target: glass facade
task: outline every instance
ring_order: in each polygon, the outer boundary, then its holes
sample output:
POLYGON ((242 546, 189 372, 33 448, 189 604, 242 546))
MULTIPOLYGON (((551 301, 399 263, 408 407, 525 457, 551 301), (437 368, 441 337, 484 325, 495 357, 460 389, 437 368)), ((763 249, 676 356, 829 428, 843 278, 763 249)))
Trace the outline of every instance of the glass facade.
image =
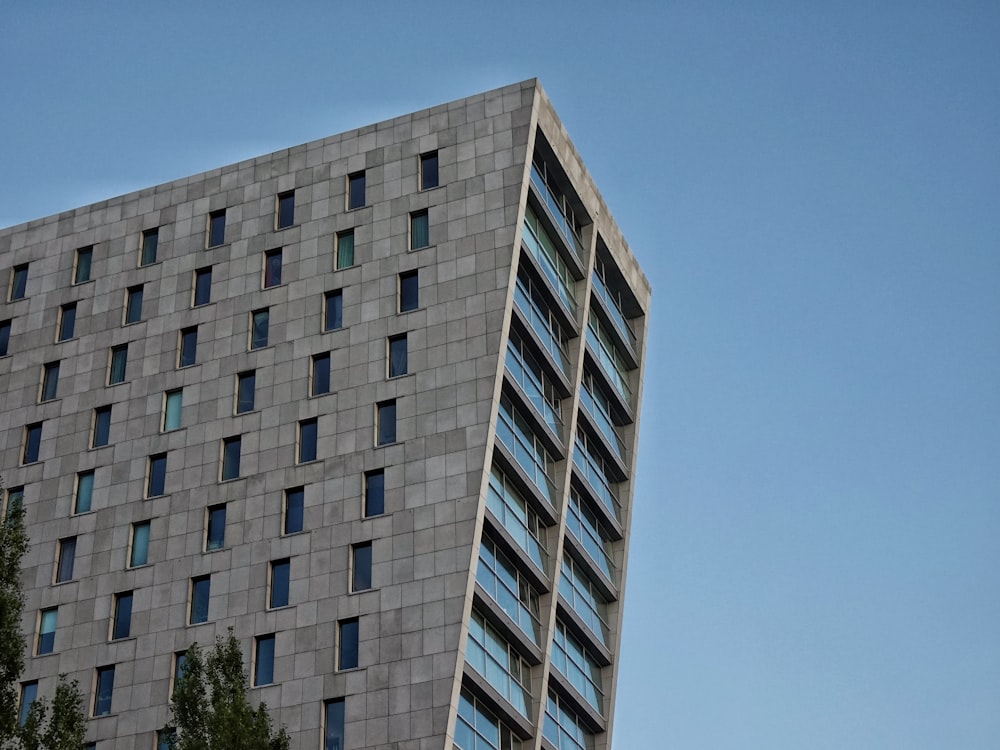
POLYGON ((476 578, 480 585, 501 608, 536 645, 541 646, 541 632, 538 594, 533 587, 492 540, 484 537, 481 543, 476 578))
POLYGON ((522 744, 501 721, 467 690, 462 689, 460 697, 455 733, 455 750, 521 750, 522 744))
POLYGON ((574 712, 554 693, 550 691, 547 702, 543 724, 543 736, 558 750, 594 750, 594 735, 589 732, 574 712))
POLYGON ((560 370, 566 375, 569 371, 569 359, 566 350, 567 340, 559 324, 543 302, 535 299, 532 294, 531 282, 523 273, 519 272, 514 297, 516 307, 521 311, 530 327, 538 336, 544 349, 552 356, 560 370))
POLYGON ((613 488, 614 480, 608 470, 607 465, 599 453, 592 449, 588 436, 577 426, 573 462, 597 497, 609 511, 614 518, 620 518, 620 504, 615 489, 613 488))
POLYGON ((516 460, 549 503, 555 505, 556 501, 553 474, 554 461, 541 441, 534 433, 530 424, 518 411, 509 397, 502 395, 496 431, 497 437, 510 451, 516 460))
POLYGON ((611 552, 610 535, 575 487, 571 487, 566 525, 569 532, 581 543, 588 556, 596 565, 612 582, 616 582, 616 570, 611 552))
POLYGON ((600 665, 594 660, 582 643, 569 632, 563 622, 557 620, 551 656, 552 665, 571 683, 595 710, 602 712, 603 695, 600 665))
POLYGON ((530 666, 485 619, 481 614, 473 609, 469 626, 469 636, 466 649, 466 663, 482 676, 523 716, 528 717, 531 705, 530 682, 530 666))
POLYGON ((525 246, 538 261, 544 273, 552 284, 559 298, 572 314, 576 312, 575 280, 565 262, 560 255, 556 245, 540 222, 532 207, 528 205, 526 209, 523 238, 525 246))
POLYGON ((544 572, 547 558, 544 546, 544 529, 537 515, 510 483, 506 476, 497 466, 492 468, 487 497, 487 507, 518 544, 544 572))
POLYGON ((508 342, 505 364, 507 370, 518 384, 531 404, 556 435, 561 438, 562 421, 560 415, 560 402, 555 387, 537 361, 531 354, 529 348, 521 336, 514 331, 511 331, 508 342))
POLYGON ((613 340, 602 323, 595 314, 591 311, 589 316, 587 338, 593 353, 600 363, 603 370, 626 404, 631 405, 631 389, 628 383, 627 371, 628 367, 613 340))

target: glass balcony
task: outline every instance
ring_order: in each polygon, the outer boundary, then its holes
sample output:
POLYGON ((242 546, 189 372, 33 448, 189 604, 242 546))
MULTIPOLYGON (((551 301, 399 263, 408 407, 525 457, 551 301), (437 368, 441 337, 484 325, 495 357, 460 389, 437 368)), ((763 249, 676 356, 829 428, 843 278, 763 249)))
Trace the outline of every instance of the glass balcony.
POLYGON ((570 556, 564 555, 559 590, 560 595, 593 633, 597 636, 599 641, 606 646, 610 645, 609 630, 606 620, 607 603, 603 596, 598 592, 583 570, 573 560, 570 556))
POLYGON ((512 454, 517 462, 524 470, 529 478, 541 492, 543 497, 552 505, 556 505, 556 493, 554 481, 552 477, 554 462, 545 447, 534 433, 529 422, 516 410, 510 398, 502 395, 498 416, 496 435, 512 454))
POLYGON ((602 458, 591 450, 584 433, 577 428, 573 461, 596 495, 611 513, 613 517, 620 520, 620 503, 612 486, 613 482, 602 458))
POLYGON ((591 656, 586 649, 566 628, 565 624, 557 620, 551 656, 552 664, 579 692, 584 698, 598 713, 602 713, 603 691, 601 687, 601 667, 591 656))
POLYGON ((582 545, 588 556, 595 563, 597 568, 607 576, 610 581, 617 583, 616 571, 610 551, 611 544, 609 536, 596 516, 586 505, 575 488, 571 486, 570 499, 566 524, 569 531, 582 545))
POLYGON ((468 640, 466 650, 466 662, 481 675, 520 713, 527 719, 531 705, 530 682, 530 666, 485 619, 479 612, 473 610, 470 620, 468 640))
POLYGON ((534 408, 554 433, 562 441, 562 424, 559 401, 555 394, 555 388, 533 356, 526 350, 525 343, 515 331, 511 331, 509 339, 505 364, 507 370, 518 384, 534 408))
POLYGON ((568 707, 559 695, 550 689, 546 706, 543 727, 543 735, 557 750, 594 750, 595 744, 595 736, 590 732, 572 709, 568 707))
POLYGON ((612 321, 631 350, 635 353, 636 345, 636 338, 630 324, 621 309, 620 302, 615 294, 610 290, 602 276, 602 272, 598 270, 593 277, 593 288, 598 295, 605 303, 612 321))
POLYGON ((580 391, 580 399, 585 409, 601 432, 607 439, 618 458, 627 466, 625 443, 611 417, 611 409, 609 400, 598 383, 594 382, 593 375, 585 370, 583 380, 583 387, 580 391))
POLYGON ((592 310, 589 316, 587 338, 594 354, 597 358, 612 384, 622 397, 627 405, 631 405, 631 393, 626 374, 628 367, 607 331, 592 310))
POLYGON ((559 297, 569 310, 575 315, 576 308, 575 287, 575 280, 552 240, 539 221, 538 217, 529 204, 526 211, 524 226, 525 230, 522 234, 525 246, 539 262, 544 272, 555 288, 559 297))
POLYGON ((487 497, 487 506, 494 516, 520 546, 537 565, 541 571, 545 572, 547 558, 544 546, 544 528, 541 524, 537 515, 509 482, 501 470, 494 466, 491 472, 487 497))
POLYGON ((476 579, 483 588, 500 607, 537 646, 541 647, 541 628, 539 618, 538 594, 524 576, 520 574, 516 567, 490 539, 484 537, 481 544, 476 579))
POLYGON ((559 324, 552 316, 543 303, 536 303, 531 294, 530 283, 523 275, 519 273, 514 296, 516 305, 524 315, 528 323, 540 338, 542 345, 553 358, 562 372, 568 376, 569 368, 569 359, 566 350, 566 339, 559 324))
POLYGON ((560 232, 563 236, 568 246, 581 262, 585 254, 583 243, 579 236, 572 210, 568 205, 564 197, 555 189, 548 184, 544 173, 544 166, 533 162, 531 172, 531 180, 538 190, 550 211, 560 232))
POLYGON ((461 691, 456 725, 454 749, 459 750, 521 750, 522 742, 511 732, 509 728, 496 718, 490 710, 464 687, 461 691))

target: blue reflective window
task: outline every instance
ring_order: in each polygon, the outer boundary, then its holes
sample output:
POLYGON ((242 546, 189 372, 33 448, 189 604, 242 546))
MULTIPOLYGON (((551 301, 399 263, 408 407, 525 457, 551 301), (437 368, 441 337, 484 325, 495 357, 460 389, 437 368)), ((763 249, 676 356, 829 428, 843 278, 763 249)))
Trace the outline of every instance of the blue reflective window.
POLYGON ((97 668, 96 690, 95 688, 93 715, 98 716, 107 715, 111 713, 112 697, 114 687, 115 669, 114 665, 97 668))
POLYGON ((272 684, 274 680, 275 635, 269 635, 256 637, 256 650, 254 664, 254 685, 258 686, 272 684))
POLYGON ((285 490, 285 500, 283 528, 283 533, 288 534, 299 532, 303 530, 304 522, 304 487, 300 487, 285 490))
POLYGON ((269 607, 274 608, 283 607, 289 605, 290 575, 290 559, 272 561, 271 566, 269 607))
POLYGON ((202 623, 208 621, 210 596, 210 575, 206 575, 192 578, 190 613, 189 611, 189 623, 192 624, 202 623))
POLYGON ((355 669, 359 663, 359 621, 357 617, 352 619, 341 620, 338 624, 339 637, 338 642, 338 670, 355 669))
POLYGON ((150 522, 144 521, 133 524, 132 531, 132 537, 129 563, 129 567, 135 567, 148 564, 148 550, 150 535, 150 522))
POLYGON ((369 517, 384 514, 384 470, 377 470, 366 473, 365 478, 364 505, 364 516, 369 517))

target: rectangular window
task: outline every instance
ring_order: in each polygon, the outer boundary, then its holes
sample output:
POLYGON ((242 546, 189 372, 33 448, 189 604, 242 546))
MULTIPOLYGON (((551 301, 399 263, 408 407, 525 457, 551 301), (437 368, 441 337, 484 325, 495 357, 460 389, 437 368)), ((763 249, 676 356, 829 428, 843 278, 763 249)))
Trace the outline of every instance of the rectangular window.
POLYGON ((348 201, 347 208, 350 210, 363 207, 366 201, 366 185, 365 172, 361 171, 348 175, 348 201))
POLYGON ((98 716, 109 715, 111 712, 115 672, 115 668, 112 664, 111 666, 101 667, 96 670, 96 676, 94 696, 93 715, 98 716))
POLYGON ((353 669, 358 667, 359 637, 359 621, 357 617, 338 621, 338 651, 337 670, 353 669))
POLYGON ((37 692, 38 686, 36 681, 22 683, 21 688, 19 711, 19 725, 23 727, 27 721, 31 706, 37 700, 37 692))
POLYGON ((156 741, 156 750, 173 750, 177 742, 177 731, 173 728, 164 728, 157 730, 156 741))
POLYGON ((0 356, 5 356, 8 352, 11 328, 11 320, 6 320, 0 321, 0 356))
POLYGON ((201 268, 195 271, 193 289, 193 299, 192 306, 199 306, 209 304, 211 300, 212 272, 212 266, 201 268))
POLYGON ((74 302, 62 306, 60 310, 57 341, 64 341, 71 340, 74 336, 77 304, 74 302))
POLYGON ((263 309, 251 312, 250 350, 254 350, 268 346, 269 324, 269 309, 263 309))
POLYGON ((469 630, 466 651, 466 663, 487 680, 509 702, 524 716, 528 716, 531 705, 530 682, 530 666, 509 643, 504 635, 497 630, 474 608, 469 623, 469 630))
POLYGON ((110 351, 108 377, 108 385, 112 385, 124 383, 126 379, 127 356, 128 346, 127 344, 112 347, 110 351))
POLYGON ((86 282, 91 279, 91 270, 93 254, 93 246, 86 246, 76 250, 74 265, 74 278, 73 283, 78 284, 86 282))
POLYGON ((56 361, 44 365, 42 379, 39 396, 39 402, 43 402, 53 400, 57 398, 60 363, 56 361))
POLYGON ((235 411, 236 414, 248 413, 254 410, 255 406, 255 370, 240 372, 237 376, 236 400, 235 411))
POLYGON ((268 608, 275 608, 283 607, 289 605, 290 573, 290 559, 284 559, 271 562, 268 608))
POLYGON ((324 705, 324 739, 323 750, 345 750, 345 702, 343 698, 326 701, 324 705))
POLYGON ((285 489, 284 498, 283 527, 283 534, 289 534, 295 533, 303 531, 304 526, 304 487, 285 489))
POLYGON ((399 273, 399 302, 398 307, 400 313, 414 310, 419 307, 418 280, 418 271, 415 270, 399 273))
POLYGON ((198 331, 197 326, 181 329, 179 337, 179 344, 178 367, 181 368, 190 366, 196 364, 197 358, 197 353, 198 331))
POLYGON ((3 518, 6 518, 13 508, 19 508, 23 506, 24 490, 24 486, 10 487, 6 493, 6 498, 3 507, 3 518))
POLYGON ((384 495, 384 470, 380 470, 371 471, 366 473, 364 479, 364 517, 371 517, 381 515, 385 512, 384 495))
POLYGON ((68 537, 58 541, 57 559, 55 575, 55 583, 60 583, 72 580, 74 571, 76 547, 76 537, 68 537))
POLYGON ((42 422, 27 425, 25 429, 24 443, 22 451, 22 464, 29 464, 39 461, 40 443, 42 435, 42 422))
POLYGON ((411 213, 410 218, 410 250, 414 250, 424 248, 430 246, 429 235, 428 210, 424 210, 411 213))
POLYGON ((241 442, 241 436, 234 436, 223 440, 220 477, 222 481, 238 478, 240 474, 241 442))
POLYGON ((109 405, 95 409, 93 426, 92 443, 92 448, 102 447, 109 444, 112 406, 109 405))
POLYGON ((268 685, 274 683, 275 634, 256 637, 255 642, 254 671, 254 686, 268 685))
POLYGON ((28 274, 28 263, 23 265, 15 266, 12 271, 11 282, 9 293, 9 301, 13 301, 23 299, 26 293, 26 286, 28 274))
POLYGON ((142 231, 140 258, 140 266, 145 266, 155 263, 157 259, 158 239, 158 228, 156 228, 142 231))
POLYGON ((176 389, 165 392, 164 397, 162 428, 163 432, 179 429, 181 426, 181 419, 183 403, 183 389, 176 389))
POLYGON ((139 285, 134 287, 130 287, 126 293, 126 301, 124 323, 126 325, 135 323, 141 321, 142 315, 143 293, 143 286, 139 285))
POLYGON ((329 393, 330 388, 331 357, 329 352, 313 355, 312 360, 310 391, 310 395, 314 396, 329 393))
POLYGON ((353 545, 351 549, 351 590, 355 592, 372 589, 372 542, 366 542, 353 545))
POLYGON ((298 463, 304 463, 316 460, 317 452, 318 422, 314 417, 313 419, 299 421, 298 449, 298 463))
POLYGON ((343 301, 342 290, 336 290, 325 293, 324 301, 324 331, 330 331, 340 329, 343 325, 343 301))
POLYGON ((270 288, 281 284, 282 264, 282 249, 277 249, 268 251, 264 254, 263 267, 262 288, 270 288))
POLYGON ((278 194, 277 199, 276 224, 276 229, 281 229, 291 227, 294 223, 295 199, 294 191, 290 191, 278 194))
POLYGON ((438 187, 439 183, 438 172, 438 152, 434 151, 420 155, 420 189, 425 190, 438 187))
POLYGON ((148 561, 148 553, 151 525, 149 521, 143 521, 132 524, 131 541, 129 555, 129 563, 128 567, 132 568, 146 565, 148 561))
POLYGON ((58 620, 58 608, 54 607, 41 610, 39 617, 39 625, 35 651, 36 655, 42 655, 54 652, 54 643, 58 620))
POLYGON ((185 650, 180 652, 175 652, 174 657, 171 691, 170 692, 172 698, 175 691, 179 680, 183 679, 185 672, 185 668, 187 653, 185 650))
POLYGON ((225 542, 226 512, 226 504, 218 504, 220 505, 210 506, 207 510, 205 550, 210 551, 224 548, 225 542))
POLYGON ((390 444, 396 442, 397 437, 396 430, 396 402, 394 399, 376 404, 376 445, 378 446, 390 444))
POLYGON ((210 574, 191 578, 190 606, 189 611, 189 624, 196 624, 208 621, 209 609, 211 579, 210 574))
POLYGON ((111 640, 119 640, 130 636, 133 601, 133 592, 129 591, 116 594, 114 598, 114 610, 112 624, 111 640))
POLYGON ((225 239, 226 209, 222 209, 209 213, 207 235, 207 246, 210 248, 219 246, 223 244, 225 239))
POLYGON ((387 373, 389 378, 397 377, 407 374, 408 370, 407 343, 407 334, 388 337, 387 348, 387 373))
MULTIPOLYGON (((454 738, 454 748, 461 750, 521 750, 522 744, 506 725, 501 722, 471 693, 464 687, 461 692, 454 738)), ((560 750, 570 750, 556 743, 560 750)))
POLYGON ((149 457, 148 462, 147 477, 146 498, 158 497, 165 494, 165 481, 167 465, 167 453, 161 453, 149 457))
POLYGON ((73 513, 78 514, 89 512, 91 508, 94 480, 95 474, 94 470, 90 470, 77 473, 73 513))
POLYGON ((355 238, 354 229, 338 233, 336 237, 336 263, 335 268, 339 270, 353 266, 355 262, 354 252, 355 238))

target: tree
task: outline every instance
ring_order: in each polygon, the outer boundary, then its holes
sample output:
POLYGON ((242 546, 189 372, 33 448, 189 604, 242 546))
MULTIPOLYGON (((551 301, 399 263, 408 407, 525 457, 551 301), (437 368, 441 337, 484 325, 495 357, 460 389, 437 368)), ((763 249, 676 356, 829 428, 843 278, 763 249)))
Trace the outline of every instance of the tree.
MULTIPOLYGON (((21 579, 21 561, 28 548, 28 540, 24 525, 24 509, 19 501, 12 501, 0 523, 0 747, 8 747, 14 743, 19 732, 18 711, 19 697, 17 687, 19 679, 24 667, 24 640, 20 630, 24 601, 21 579)), ((3 492, 3 483, 0 479, 0 497, 3 492)))
POLYGON ((243 669, 243 658, 240 645, 230 626, 227 638, 217 637, 215 645, 205 656, 195 642, 186 653, 182 675, 177 679, 171 705, 171 714, 175 726, 164 729, 172 735, 171 746, 174 750, 228 750, 235 747, 244 750, 289 750, 289 738, 283 726, 274 734, 271 719, 263 702, 254 710, 250 705, 247 695, 247 676, 243 669))
POLYGON ((48 710, 47 702, 44 698, 35 701, 30 708, 26 722, 21 731, 21 741, 23 750, 81 750, 84 746, 87 723, 84 712, 84 699, 76 680, 67 682, 66 675, 60 675, 52 705, 51 717, 46 721, 48 710))

